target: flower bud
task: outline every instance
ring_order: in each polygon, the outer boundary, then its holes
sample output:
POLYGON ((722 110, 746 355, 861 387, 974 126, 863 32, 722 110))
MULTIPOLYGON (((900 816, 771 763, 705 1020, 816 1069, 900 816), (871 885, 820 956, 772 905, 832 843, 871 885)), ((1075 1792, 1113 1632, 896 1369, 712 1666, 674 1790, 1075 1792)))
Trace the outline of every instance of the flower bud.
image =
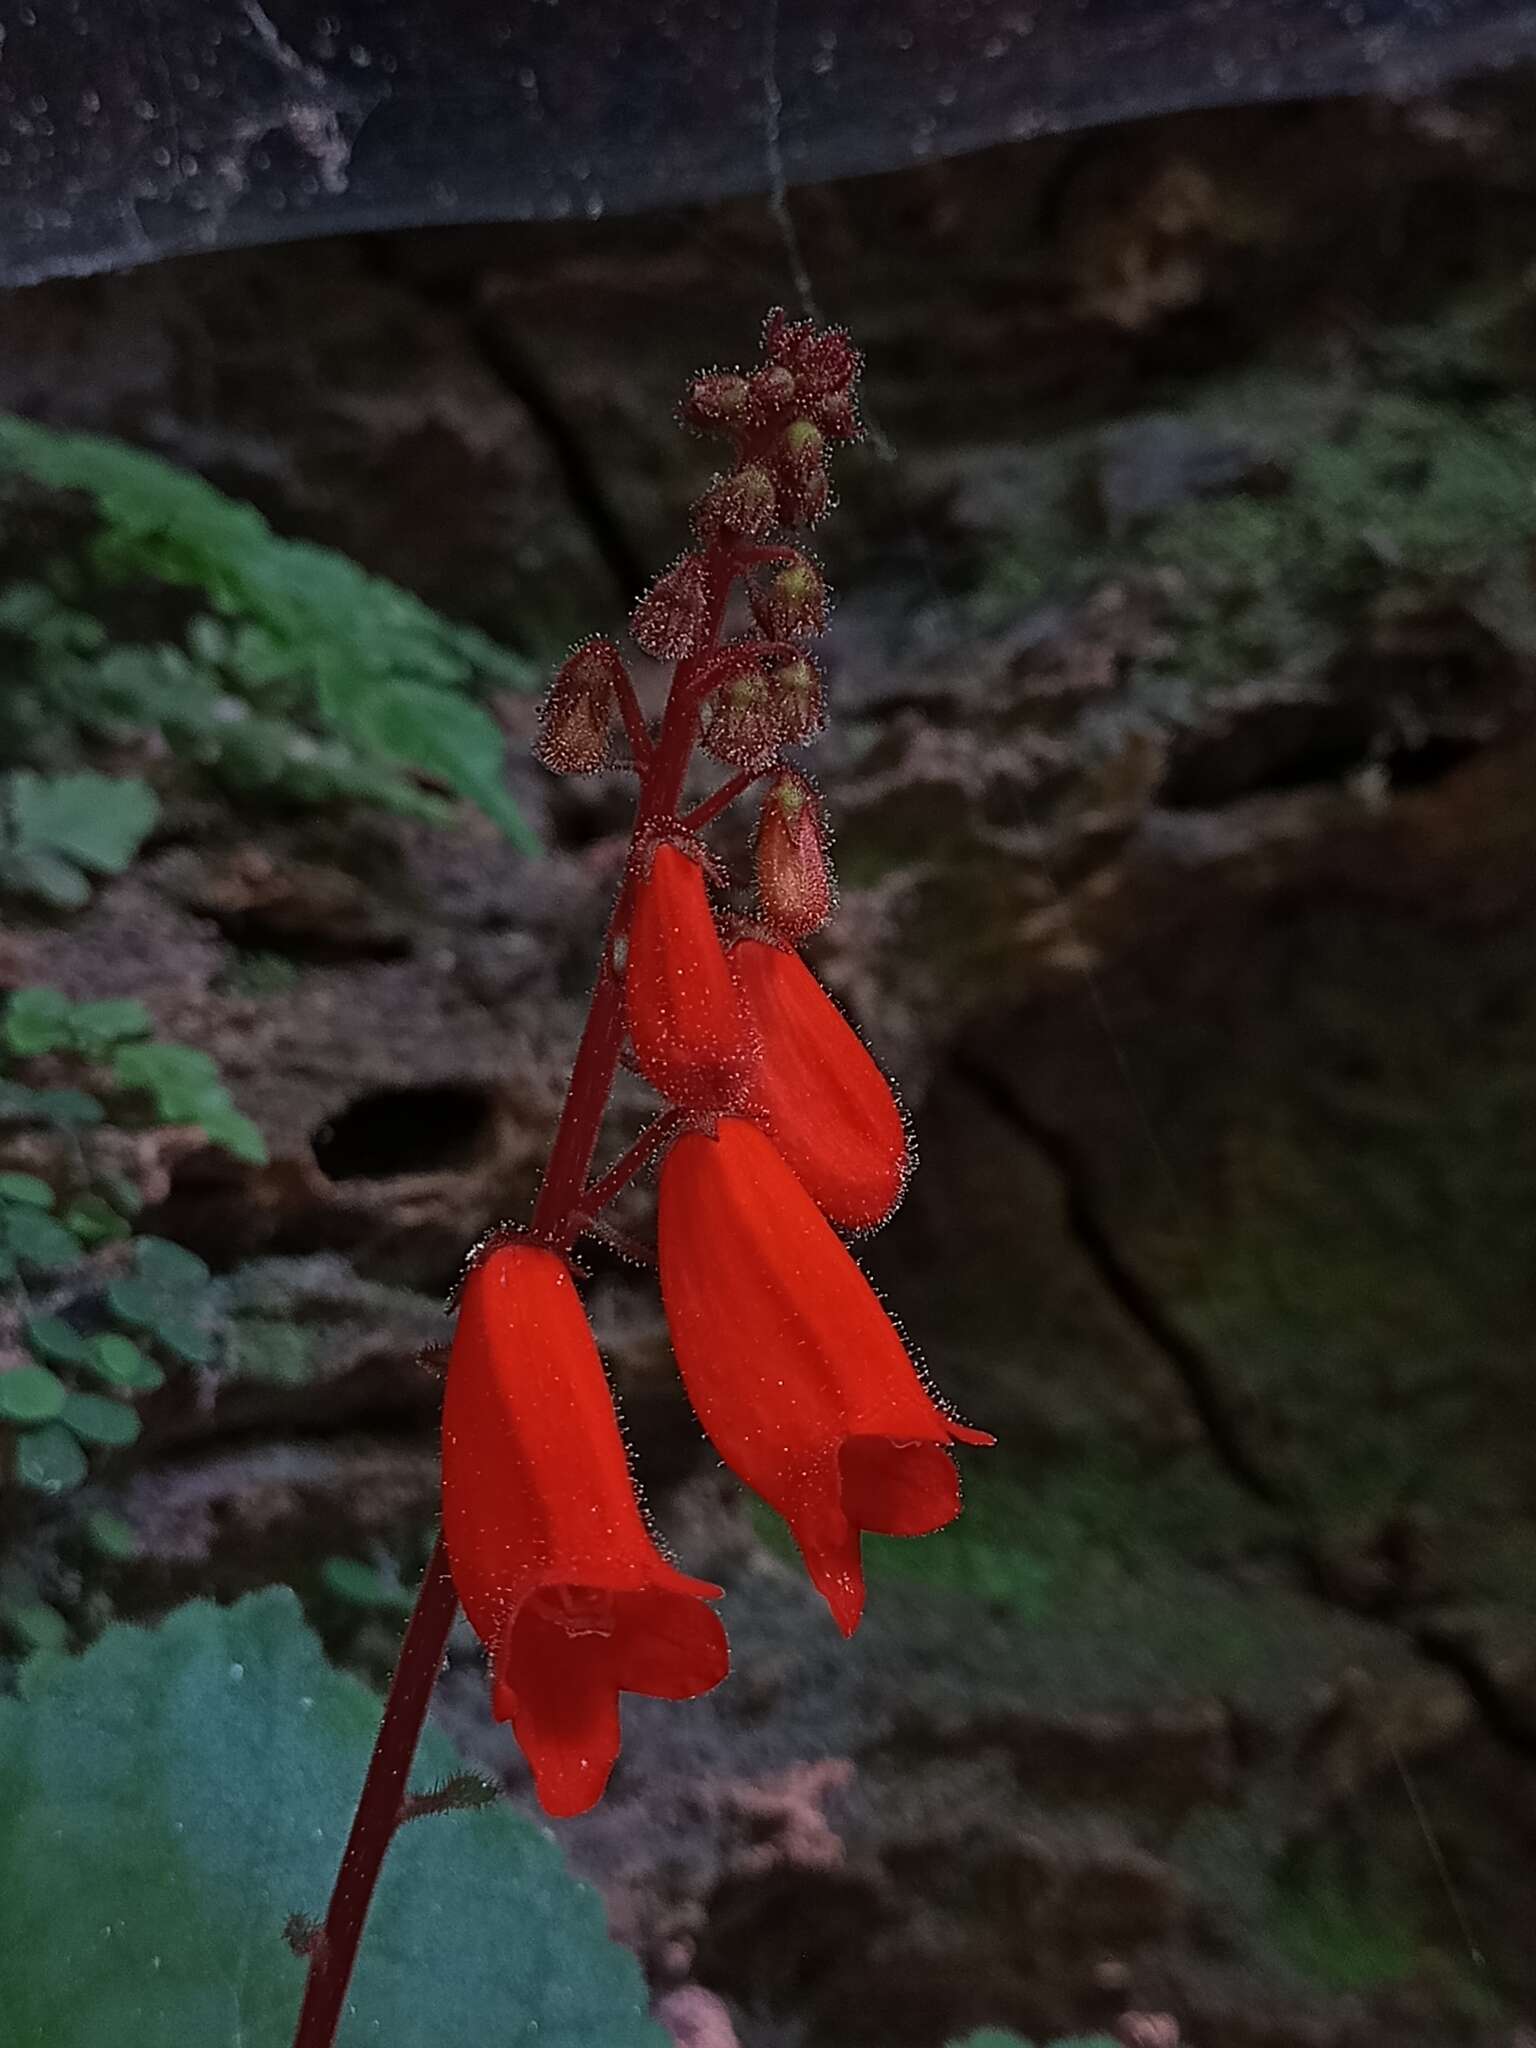
POLYGON ((827 619, 827 592, 825 582, 815 564, 806 556, 797 554, 794 559, 782 566, 765 586, 754 586, 748 598, 755 622, 766 636, 777 639, 812 638, 825 630, 827 619))
POLYGON ((801 656, 772 670, 768 677, 778 727, 783 739, 788 743, 804 744, 820 733, 824 722, 824 711, 821 674, 816 664, 807 657, 801 656))
POLYGON ((786 737, 773 684, 761 670, 752 670, 732 678, 713 694, 704 707, 703 747, 713 758, 743 770, 767 767, 786 737))
POLYGON ((764 348, 771 360, 791 372, 802 392, 819 395, 848 388, 860 372, 861 359, 844 330, 835 327, 818 331, 812 320, 789 323, 781 307, 770 314, 764 330, 764 348))
POLYGON ((542 708, 536 752, 541 762, 554 773, 593 773, 606 766, 611 719, 618 682, 626 673, 620 652, 611 642, 598 637, 578 648, 559 669, 542 708))
POLYGON ((690 554, 684 556, 651 587, 636 607, 631 619, 631 630, 640 647, 659 660, 681 660, 698 651, 707 635, 709 600, 708 587, 699 556, 690 554))
POLYGON ((763 801, 755 850, 756 877, 763 919, 779 937, 797 944, 824 926, 832 909, 832 887, 823 840, 819 800, 806 778, 788 769, 776 778, 763 801))
POLYGON ((655 848, 648 871, 636 882, 624 975, 625 1015, 636 1065, 661 1095, 682 1108, 716 1112, 744 1101, 759 1054, 756 1034, 724 954, 698 861, 670 843, 655 848))
POLYGON ((824 436, 813 420, 802 418, 792 423, 783 436, 781 447, 783 460, 797 474, 804 474, 821 464, 825 446, 824 436))
POLYGON ((728 426, 740 420, 746 410, 748 399, 748 380, 739 374, 715 372, 704 375, 695 380, 684 403, 684 416, 690 423, 707 428, 728 426))
POLYGON ((760 422, 770 420, 794 402, 796 387, 794 376, 782 366, 776 365, 755 372, 749 383, 749 404, 752 415, 760 422))
POLYGON ((836 390, 813 401, 812 411, 823 433, 830 442, 851 442, 861 438, 862 430, 855 402, 850 391, 836 390))
POLYGON ((818 522, 829 508, 831 500, 830 485, 824 468, 818 465, 801 473, 789 468, 781 477, 778 492, 780 522, 785 526, 809 526, 818 522))
POLYGON ((810 338, 797 354, 792 364, 799 388, 806 393, 824 395, 839 391, 846 392, 858 375, 862 359, 842 329, 829 329, 810 338))
POLYGON ((703 495, 694 507, 693 524, 699 540, 706 544, 723 536, 759 537, 773 529, 777 518, 777 493, 772 476, 759 465, 750 465, 716 481, 703 495))

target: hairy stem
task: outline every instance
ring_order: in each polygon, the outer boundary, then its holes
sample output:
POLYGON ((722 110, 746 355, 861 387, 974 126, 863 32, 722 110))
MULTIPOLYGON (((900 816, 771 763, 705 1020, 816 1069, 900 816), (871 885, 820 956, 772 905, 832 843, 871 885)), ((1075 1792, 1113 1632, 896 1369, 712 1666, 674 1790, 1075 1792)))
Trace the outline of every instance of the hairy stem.
POLYGON ((766 768, 741 769, 707 798, 682 817, 680 822, 684 829, 691 832, 701 831, 720 816, 756 782, 772 772, 779 764, 775 761, 766 768))
POLYGON ((654 1119, 601 1180, 589 1184, 582 1197, 578 1219, 585 1228, 595 1222, 630 1182, 638 1175, 685 1120, 683 1112, 673 1109, 654 1119))
POLYGON ((321 1934, 311 1960, 293 2048, 331 2048, 353 1970, 359 1942, 382 1864, 400 1821, 407 1779, 456 1610, 456 1600, 444 1546, 440 1538, 432 1552, 407 1629, 321 1934))

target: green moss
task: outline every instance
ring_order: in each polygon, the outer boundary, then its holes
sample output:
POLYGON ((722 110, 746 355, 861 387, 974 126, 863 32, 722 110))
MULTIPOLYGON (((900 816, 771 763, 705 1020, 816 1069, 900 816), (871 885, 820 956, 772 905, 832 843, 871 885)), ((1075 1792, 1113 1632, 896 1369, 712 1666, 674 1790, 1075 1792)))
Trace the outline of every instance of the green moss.
POLYGON ((1536 632, 1536 609, 1522 565, 1536 529, 1536 405, 1488 380, 1466 384, 1425 377, 1423 346, 1386 357, 1383 368, 1405 388, 1369 389, 1265 370, 1179 405, 1191 435, 1249 450, 1246 481, 1215 494, 1195 493, 1107 538, 1095 480, 1106 458, 1104 433, 1075 433, 1037 455, 1038 503, 1024 503, 1008 541, 986 564, 977 596, 982 618, 1002 620, 1051 596, 1070 596, 1111 575, 1151 571, 1162 594, 1167 643, 1136 662, 1132 693, 1156 712, 1178 710, 1167 689, 1175 677, 1200 694, 1259 676, 1320 667, 1362 623, 1370 607, 1393 592, 1431 596, 1471 584, 1494 591, 1515 630, 1536 632))

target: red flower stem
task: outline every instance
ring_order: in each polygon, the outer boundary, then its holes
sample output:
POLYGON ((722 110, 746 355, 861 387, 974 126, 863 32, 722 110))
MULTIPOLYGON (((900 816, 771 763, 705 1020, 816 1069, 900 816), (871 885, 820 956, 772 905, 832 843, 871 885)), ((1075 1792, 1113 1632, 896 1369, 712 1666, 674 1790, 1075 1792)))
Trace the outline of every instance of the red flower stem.
MULTIPOLYGON (((583 1194, 625 1036, 621 983, 612 968, 612 950, 627 921, 633 880, 651 838, 676 822, 676 810, 698 731, 698 709, 740 559, 733 550, 716 546, 705 557, 711 599, 703 647, 677 665, 657 743, 645 736, 641 794, 631 839, 629 869, 604 940, 602 963, 531 1225, 531 1234, 550 1244, 568 1244, 584 1207, 583 1194)), ((321 1934, 311 1958, 293 2048, 332 2048, 367 1915, 385 1856, 405 1813, 405 1788, 457 1608, 445 1547, 438 1538, 413 1608, 321 1934)))
POLYGON ((778 764, 773 762, 767 768, 741 769, 710 796, 679 820, 684 831, 699 832, 713 822, 756 782, 774 771, 778 764))
POLYGON ((332 2048, 364 1925, 382 1864, 401 1819, 407 1778, 457 1607, 444 1544, 439 1538, 429 1560, 407 1629, 320 1937, 312 1955, 293 2048, 332 2048))
POLYGON ((618 669, 616 684, 617 703, 635 767, 644 776, 650 768, 653 746, 648 726, 627 670, 618 669))
POLYGON ((584 1228, 590 1226, 648 1163, 685 1120, 684 1113, 673 1109, 654 1119, 602 1179, 589 1184, 582 1197, 577 1219, 584 1228))

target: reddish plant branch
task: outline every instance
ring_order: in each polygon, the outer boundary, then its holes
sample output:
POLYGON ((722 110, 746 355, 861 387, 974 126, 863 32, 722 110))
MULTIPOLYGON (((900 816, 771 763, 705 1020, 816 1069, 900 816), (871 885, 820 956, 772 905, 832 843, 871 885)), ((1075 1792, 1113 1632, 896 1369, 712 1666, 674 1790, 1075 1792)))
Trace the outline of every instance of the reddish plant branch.
MULTIPOLYGON (((696 739, 700 703, 720 680, 716 652, 732 581, 744 566, 743 551, 718 543, 703 557, 710 598, 704 646, 676 668, 659 736, 653 744, 635 707, 620 706, 643 779, 632 835, 627 875, 605 937, 601 966, 528 1234, 563 1251, 642 1165, 667 1133, 665 1115, 589 1194, 587 1181, 624 1040, 622 985, 611 964, 613 949, 627 922, 634 878, 653 840, 678 826, 677 808, 696 739)), ((374 1890, 393 1836, 408 1816, 406 1784, 457 1608, 445 1547, 438 1539, 413 1609, 321 1933, 314 1945, 293 2048, 332 2048, 374 1890)))
POLYGON ((772 772, 775 764, 768 767, 740 770, 710 796, 680 818, 681 827, 687 832, 700 832, 719 817, 756 782, 772 772))
POLYGON ((440 1538, 433 1550, 411 1615, 323 1927, 312 1954, 293 2048, 331 2048, 347 1992, 361 1935, 383 1861, 401 1820, 408 1774, 444 1655, 457 1604, 444 1545, 440 1538))
POLYGON ((683 1112, 673 1109, 665 1112, 650 1123, 605 1176, 590 1185, 583 1196, 577 1220, 582 1223, 595 1222, 625 1188, 646 1166, 657 1152, 685 1121, 683 1112))

